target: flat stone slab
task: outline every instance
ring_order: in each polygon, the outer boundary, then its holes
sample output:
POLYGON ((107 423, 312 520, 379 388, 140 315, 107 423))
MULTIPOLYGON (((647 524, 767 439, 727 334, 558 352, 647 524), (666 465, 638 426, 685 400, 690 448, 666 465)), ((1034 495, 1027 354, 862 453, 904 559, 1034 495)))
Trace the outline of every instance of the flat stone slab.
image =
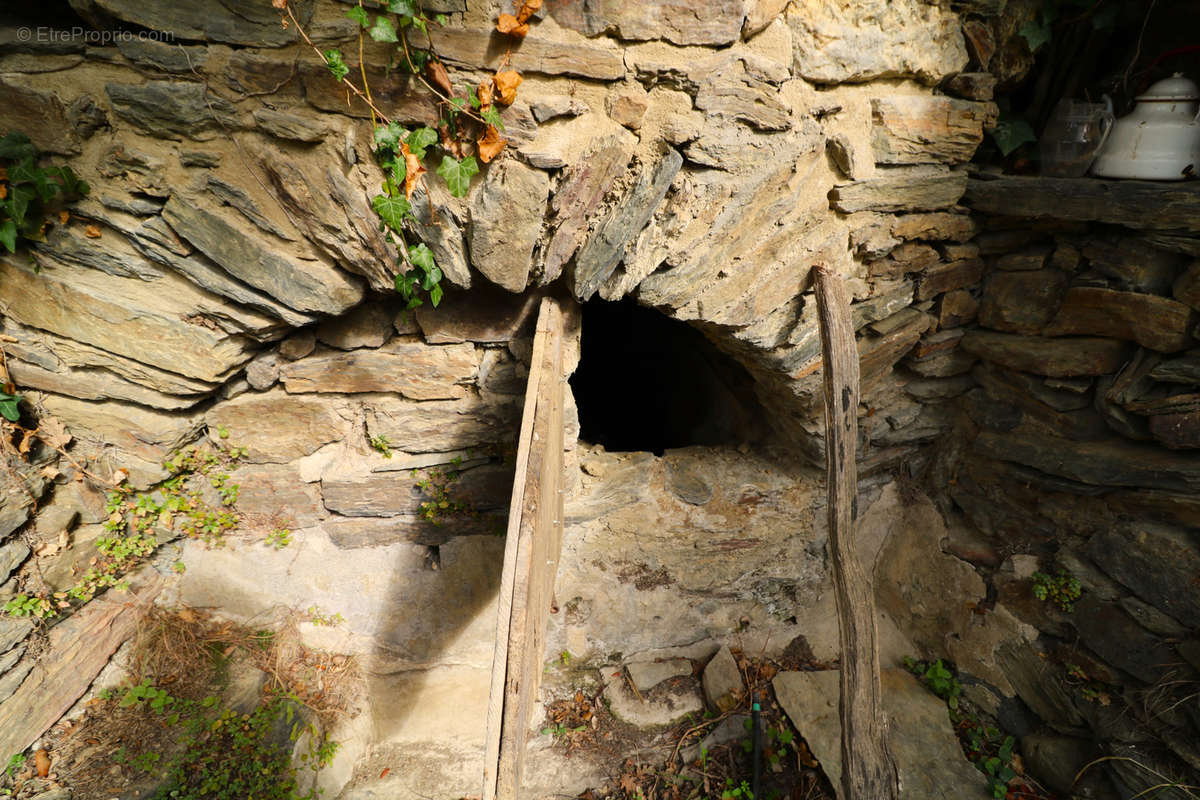
POLYGON ((656 728, 670 726, 692 714, 699 716, 704 710, 704 704, 697 686, 690 682, 678 687, 673 687, 663 696, 652 699, 640 698, 630 689, 622 670, 607 668, 603 672, 606 683, 604 695, 614 716, 639 728, 656 728))
MULTIPOLYGON (((882 672, 883 705, 890 721, 889 746, 898 768, 900 780, 900 796, 908 800, 965 800, 988 797, 985 778, 963 756, 949 719, 946 705, 903 670, 887 669, 882 672)), ((841 798, 841 728, 838 711, 839 693, 839 670, 816 672, 783 672, 776 676, 773 683, 778 701, 802 735, 841 798)))
POLYGON ((639 691, 648 691, 662 682, 671 678, 688 676, 692 674, 692 666, 690 660, 683 658, 676 658, 661 661, 649 662, 636 662, 627 664, 626 667, 632 680, 639 691))
POLYGON ((1062 339, 1001 333, 973 329, 962 338, 961 345, 965 351, 1008 368, 1050 377, 1069 377, 1102 375, 1116 372, 1125 364, 1132 350, 1132 345, 1116 339, 1092 337, 1077 337, 1062 339))

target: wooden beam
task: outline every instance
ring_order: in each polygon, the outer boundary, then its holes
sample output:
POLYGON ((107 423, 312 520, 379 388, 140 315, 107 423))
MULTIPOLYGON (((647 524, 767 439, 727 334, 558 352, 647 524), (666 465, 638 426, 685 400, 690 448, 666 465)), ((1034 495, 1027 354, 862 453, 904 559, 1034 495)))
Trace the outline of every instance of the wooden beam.
POLYGON ((875 605, 871 583, 858 558, 853 539, 857 510, 857 474, 856 470, 857 410, 859 399, 859 359, 846 289, 840 275, 825 266, 818 266, 813 269, 823 355, 823 379, 826 433, 829 539, 841 645, 840 700, 842 771, 842 800, 890 800, 899 796, 897 771, 887 745, 887 722, 882 708, 875 605))
POLYGON ((520 791, 529 720, 540 686, 546 629, 561 548, 563 521, 563 418, 565 399, 563 368, 563 314, 556 301, 546 298, 541 304, 519 441, 499 601, 485 752, 484 800, 515 800, 520 791))

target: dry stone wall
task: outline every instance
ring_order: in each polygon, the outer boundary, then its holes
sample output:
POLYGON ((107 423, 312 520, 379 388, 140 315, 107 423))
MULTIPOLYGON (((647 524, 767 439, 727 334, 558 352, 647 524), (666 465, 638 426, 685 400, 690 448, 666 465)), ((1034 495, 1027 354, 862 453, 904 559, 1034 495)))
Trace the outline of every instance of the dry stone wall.
MULTIPOLYGON (((1057 791, 1070 792, 1074 774, 1093 758, 1113 754, 1173 775, 1199 768, 1200 705, 1173 687, 1193 685, 1198 676, 1200 531, 1197 388, 1200 384, 1200 298, 1194 290, 1200 270, 1200 193, 1193 184, 983 176, 969 185, 965 202, 976 212, 979 233, 967 244, 977 255, 982 280, 967 296, 977 323, 933 359, 948 366, 940 383, 962 390, 952 448, 933 469, 950 525, 946 547, 985 575, 994 604, 964 636, 925 639, 923 646, 947 652, 990 688, 968 690, 999 706, 1013 731, 1023 736, 1027 763, 1057 791), (1069 611, 1034 597, 1035 571, 1077 579, 1083 596, 1069 611)), ((1098 796, 1126 798, 1149 787, 1144 769, 1117 759, 1083 783, 1098 796)))
MULTIPOLYGON (((970 71, 960 11, 932 2, 551 2, 512 53, 492 28, 500 3, 436 0, 427 6, 450 17, 433 39, 457 83, 476 84, 505 61, 525 76, 516 102, 502 112, 509 145, 458 200, 432 179, 414 194, 415 235, 429 245, 452 288, 441 307, 401 316, 392 286, 396 249, 382 237, 368 199, 379 182, 368 109, 348 96, 266 2, 74 0, 84 27, 131 33, 103 43, 21 34, 57 23, 33 18, 0 25, 2 127, 21 130, 92 183, 92 194, 25 255, 0 257, 0 325, 12 378, 33 405, 67 423, 78 454, 144 488, 163 478, 162 456, 206 433, 247 448, 239 506, 253 530, 292 527, 298 547, 278 552, 255 544, 252 572, 241 552, 183 548, 188 570, 163 596, 249 618, 275 605, 313 604, 345 615, 344 627, 306 626, 306 640, 366 657, 379 710, 358 738, 395 748, 391 783, 359 779, 345 797, 406 796, 430 787, 471 795, 479 726, 454 711, 485 696, 502 540, 492 535, 508 501, 509 459, 529 357, 532 314, 543 291, 584 301, 630 299, 694 326, 749 369, 779 440, 820 458, 819 343, 808 269, 830 264, 849 281, 865 386, 861 443, 864 477, 904 464, 915 470, 955 420, 950 400, 972 388, 971 357, 957 343, 980 310, 977 287, 987 268, 963 197, 967 162, 997 115, 987 77, 970 71), (432 527, 419 513, 428 496, 409 472, 449 466, 463 469, 454 491, 477 515, 432 527), (371 447, 386 438, 390 459, 371 447)), ((653 658, 657 648, 700 655, 743 626, 782 647, 795 632, 828 657, 836 640, 812 473, 782 457, 697 451, 662 459, 591 452, 570 459, 573 484, 555 645, 589 659, 653 658), (641 536, 650 514, 674 535, 641 536), (655 611, 683 592, 678 619, 655 611), (623 618, 650 616, 641 630, 623 618)), ((7 490, 0 502, 0 598, 13 594, 34 565, 67 575, 99 534, 104 500, 67 470, 52 487, 33 464, 20 467, 30 495, 7 490), (30 553, 66 530, 69 556, 30 553), (30 498, 45 495, 34 524, 30 498)), ((436 109, 421 88, 389 68, 391 54, 368 40, 363 63, 377 103, 404 123, 433 123, 436 109)), ((291 4, 318 46, 359 52, 345 2, 302 0, 291 4)), ((21 650, 29 625, 0 618, 0 693, 19 684, 32 663, 21 650)), ((547 756, 545 781, 588 785, 547 756)))

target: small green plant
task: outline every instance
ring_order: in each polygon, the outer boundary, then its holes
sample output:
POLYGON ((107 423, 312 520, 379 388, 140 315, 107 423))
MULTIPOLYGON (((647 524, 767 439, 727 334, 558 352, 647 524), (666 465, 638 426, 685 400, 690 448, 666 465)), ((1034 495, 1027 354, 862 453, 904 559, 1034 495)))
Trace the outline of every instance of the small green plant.
POLYGON ((563 667, 567 667, 571 664, 572 657, 571 653, 567 650, 562 650, 559 656, 560 663, 563 667))
POLYGON ((181 560, 176 560, 171 566, 172 571, 179 574, 182 574, 186 572, 186 564, 181 560))
MULTIPOLYGON (((147 492, 135 492, 124 484, 109 492, 106 499, 104 533, 94 541, 98 554, 72 587, 45 596, 22 593, 9 600, 2 609, 10 615, 51 618, 91 599, 108 588, 127 588, 124 575, 146 560, 177 532, 202 540, 211 546, 222 546, 225 535, 237 527, 239 521, 234 507, 239 495, 239 485, 230 482, 228 473, 216 469, 234 465, 245 453, 244 449, 221 446, 215 450, 193 446, 176 453, 162 465, 170 476, 147 492), (221 499, 220 506, 213 508, 206 502, 199 480, 205 477, 221 499)), ((177 572, 185 571, 181 561, 171 567, 177 572)))
POLYGON ((282 550, 291 544, 292 540, 290 530, 286 528, 276 528, 267 535, 266 539, 266 543, 278 550, 282 550))
POLYGON ((18 753, 11 756, 5 769, 6 774, 11 778, 13 778, 24 769, 26 762, 26 756, 22 753, 18 753))
POLYGON ((1062 610, 1069 613, 1073 611, 1074 603, 1081 597, 1082 589, 1079 581, 1064 570, 1059 570, 1056 576, 1052 576, 1039 571, 1032 574, 1034 596, 1040 600, 1053 602, 1062 610))
POLYGON ((31 616, 40 619, 52 618, 58 615, 58 611, 52 601, 48 598, 35 595, 17 594, 4 605, 3 610, 12 617, 27 617, 31 616))
MULTIPOLYGON (((64 224, 68 215, 61 209, 65 203, 87 194, 90 190, 87 181, 80 180, 69 166, 38 166, 39 154, 27 135, 12 130, 0 140, 0 244, 11 253, 15 253, 20 240, 40 242, 45 240, 45 233, 52 215, 59 214, 64 224)), ((0 414, 15 422, 15 417, 9 416, 0 401, 0 414)))
POLYGON ((445 471, 437 469, 431 469, 424 472, 414 469, 411 474, 416 481, 415 485, 428 499, 419 503, 419 513, 422 518, 434 525, 442 525, 447 517, 463 515, 471 515, 475 513, 467 503, 453 499, 449 488, 459 479, 461 473, 457 471, 445 471))
POLYGON ((370 438, 370 446, 386 458, 390 459, 392 455, 390 439, 385 435, 378 435, 370 438))
POLYGON ((956 677, 943 663, 941 659, 931 662, 919 661, 909 657, 904 657, 903 662, 906 669, 917 677, 936 695, 946 701, 948 707, 953 710, 958 708, 958 699, 962 692, 962 688, 956 677))
POLYGON ((726 778, 726 786, 721 793, 721 800, 754 800, 754 794, 751 787, 747 781, 743 780, 739 783, 736 786, 732 778, 726 778))
POLYGON ((319 626, 337 626, 345 621, 343 617, 340 613, 335 613, 331 615, 327 614, 317 605, 312 605, 305 611, 311 624, 319 626))
POLYGON ((581 732, 587 729, 587 725, 581 725, 574 727, 569 727, 563 723, 557 723, 541 730, 542 735, 549 735, 556 739, 563 738, 568 734, 581 732))

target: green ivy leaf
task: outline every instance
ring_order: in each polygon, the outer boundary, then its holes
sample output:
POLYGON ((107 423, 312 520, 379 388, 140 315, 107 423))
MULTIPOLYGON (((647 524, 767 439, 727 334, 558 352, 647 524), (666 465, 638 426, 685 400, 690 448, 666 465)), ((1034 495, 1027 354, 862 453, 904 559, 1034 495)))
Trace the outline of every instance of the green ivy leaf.
POLYGON ((424 33, 428 34, 426 22, 424 18, 418 15, 411 18, 413 27, 419 29, 424 33))
POLYGON ((405 135, 406 131, 399 123, 392 122, 385 126, 381 125, 376 127, 374 133, 375 146, 377 150, 388 150, 394 153, 399 151, 399 145, 401 138, 405 135))
POLYGON ((468 102, 462 98, 456 97, 450 97, 447 102, 458 112, 465 111, 468 102))
POLYGON ((468 157, 458 161, 448 155, 443 157, 443 161, 436 171, 446 182, 451 194, 456 197, 464 197, 469 190, 470 178, 479 172, 479 167, 475 157, 468 157))
POLYGON ((487 124, 495 127, 504 132, 505 128, 498 111, 494 104, 480 114, 482 118, 487 124))
MULTIPOLYGON (((435 22, 440 26, 445 27, 448 23, 448 18, 446 14, 440 13, 435 16, 435 22)), ((435 307, 438 304, 434 303, 435 307)))
MULTIPOLYGON (((10 395, 0 391, 0 415, 10 421, 15 422, 19 420, 20 413, 18 406, 21 397, 14 395, 10 395)), ((4 226, 0 226, 1 231, 4 226)))
POLYGON ((1021 145, 1028 142, 1035 142, 1037 138, 1032 128, 1028 122, 1022 119, 1007 119, 998 122, 991 135, 1004 156, 1008 156, 1021 145))
POLYGON ((28 158, 32 159, 36 154, 36 150, 27 135, 18 131, 12 131, 0 139, 0 158, 12 161, 17 161, 28 158))
POLYGON ((419 12, 416 3, 411 0, 389 0, 387 6, 389 12, 399 14, 403 16, 412 17, 416 16, 419 12))
POLYGON ((377 195, 372 200, 372 207, 387 226, 399 232, 407 215, 410 215, 410 205, 404 196, 397 196, 377 195))
POLYGON ((1026 41, 1029 47, 1031 53, 1036 53, 1039 48, 1051 40, 1051 29, 1049 24, 1043 19, 1035 18, 1026 23, 1018 32, 1026 41))
POLYGON ((436 269, 435 259, 431 251, 423 242, 409 249, 408 253, 410 262, 415 266, 421 268, 427 275, 436 269))
POLYGON ((35 190, 27 186, 13 186, 10 190, 5 206, 12 221, 18 226, 25 226, 26 216, 30 205, 35 195, 35 190))
POLYGON ((28 183, 36 183, 40 178, 44 180, 43 172, 35 166, 33 156, 25 158, 8 168, 7 172, 9 184, 14 185, 28 183))
POLYGON ((405 139, 411 153, 419 159, 424 159, 428 147, 435 144, 440 140, 437 131, 427 126, 423 126, 412 131, 405 139))
POLYGON ((9 219, 5 219, 0 224, 0 241, 10 253, 15 253, 17 232, 17 227, 13 220, 9 219))
POLYGON ((430 57, 430 53, 428 50, 416 49, 410 49, 408 54, 410 63, 409 66, 413 73, 418 73, 423 70, 430 57))
POLYGON ((334 49, 324 51, 324 56, 327 66, 334 77, 336 81, 342 81, 349 73, 349 67, 344 63, 344 59, 340 50, 334 49))
POLYGON ((436 308, 440 303, 443 297, 443 290, 440 284, 436 284, 430 291, 430 303, 436 308))
POLYGON ((368 15, 364 9, 360 6, 355 6, 346 12, 345 16, 359 23, 362 28, 367 28, 369 23, 368 15))
POLYGON ((374 41, 394 43, 398 41, 398 37, 393 23, 390 18, 381 15, 377 17, 374 24, 367 32, 374 41))

